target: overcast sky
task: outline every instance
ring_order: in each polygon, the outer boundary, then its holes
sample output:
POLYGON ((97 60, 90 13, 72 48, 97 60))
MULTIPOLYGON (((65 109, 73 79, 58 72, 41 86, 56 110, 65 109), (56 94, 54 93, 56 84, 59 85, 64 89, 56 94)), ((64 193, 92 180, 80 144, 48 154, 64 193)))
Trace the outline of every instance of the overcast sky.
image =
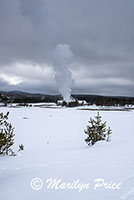
POLYGON ((54 77, 55 72, 52 65, 51 54, 53 48, 58 44, 69 44, 74 56, 72 62, 69 67, 74 81, 72 88, 72 93, 85 93, 111 95, 125 95, 134 96, 134 0, 0 0, 0 90, 18 90, 30 92, 54 93, 58 92, 54 77))

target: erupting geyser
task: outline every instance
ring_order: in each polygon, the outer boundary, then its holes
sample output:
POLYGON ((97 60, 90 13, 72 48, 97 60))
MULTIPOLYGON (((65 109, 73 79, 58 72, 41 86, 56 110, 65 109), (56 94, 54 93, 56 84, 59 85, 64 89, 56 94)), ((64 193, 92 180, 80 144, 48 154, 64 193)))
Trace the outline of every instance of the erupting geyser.
MULTIPOLYGON (((32 26, 36 28, 37 32, 35 36, 38 32, 40 40, 40 45, 39 47, 43 49, 40 54, 39 58, 43 61, 44 64, 49 63, 53 64, 53 69, 55 73, 55 80, 57 84, 60 93, 65 101, 68 102, 72 100, 70 99, 71 93, 71 88, 73 81, 69 67, 70 63, 72 62, 73 54, 69 45, 67 44, 58 44, 57 37, 58 33, 60 32, 60 28, 56 21, 55 20, 52 13, 50 13, 46 6, 45 1, 39 0, 34 0, 30 1, 26 0, 21 0, 20 3, 20 7, 22 12, 24 16, 30 20, 32 26), (41 53, 45 51, 45 57, 44 54, 41 53), (35 9, 30 9, 33 8, 35 9), (54 45, 57 44, 56 46, 54 45)), ((38 62, 38 59, 35 61, 38 62)))
POLYGON ((73 54, 69 45, 67 44, 56 44, 58 45, 54 48, 53 55, 53 65, 55 72, 55 80, 57 84, 59 91, 61 94, 64 100, 67 102, 71 101, 71 87, 73 83, 73 81, 70 70, 69 69, 69 65, 71 64, 73 56, 73 54))

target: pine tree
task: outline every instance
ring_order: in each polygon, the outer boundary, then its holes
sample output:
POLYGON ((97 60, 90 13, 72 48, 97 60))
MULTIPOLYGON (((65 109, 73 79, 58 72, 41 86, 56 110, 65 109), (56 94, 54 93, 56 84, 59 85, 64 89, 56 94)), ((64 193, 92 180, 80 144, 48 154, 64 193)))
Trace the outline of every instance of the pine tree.
POLYGON ((11 124, 12 123, 8 123, 7 119, 8 120, 9 113, 8 111, 5 115, 2 113, 0 113, 0 155, 15 155, 15 154, 11 148, 11 147, 14 143, 14 129, 11 124))
POLYGON ((99 115, 99 111, 96 117, 95 115, 95 119, 90 118, 89 123, 88 127, 87 125, 87 130, 84 130, 85 134, 89 135, 88 136, 85 140, 85 142, 89 145, 94 145, 97 141, 106 140, 107 142, 110 141, 110 138, 112 131, 109 126, 107 130, 106 127, 106 122, 103 123, 102 121, 102 117, 99 115))

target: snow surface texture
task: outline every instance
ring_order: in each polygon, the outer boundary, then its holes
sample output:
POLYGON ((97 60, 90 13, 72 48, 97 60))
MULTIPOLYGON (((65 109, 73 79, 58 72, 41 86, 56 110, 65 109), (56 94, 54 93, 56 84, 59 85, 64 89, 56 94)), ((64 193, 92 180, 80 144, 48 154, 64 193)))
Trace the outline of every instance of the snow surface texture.
POLYGON ((104 111, 100 112, 103 118, 112 129, 112 141, 108 143, 106 142, 99 142, 89 148, 84 141, 86 137, 84 130, 88 123, 89 118, 96 115, 96 111, 78 110, 75 108, 62 108, 58 109, 44 108, 0 108, 0 112, 7 112, 9 109, 10 115, 9 120, 15 128, 15 142, 14 149, 17 149, 19 144, 24 144, 25 150, 21 152, 15 157, 0 157, 0 199, 5 200, 38 200, 46 199, 48 200, 61 199, 70 200, 97 200, 101 199, 106 200, 134 200, 134 147, 133 143, 134 139, 133 129, 134 115, 133 111, 126 112, 112 111, 104 111), (91 188, 83 190, 79 193, 78 190, 54 190, 47 189, 46 180, 50 178, 62 179, 62 182, 72 182, 78 179, 83 183, 91 183, 91 188), (120 190, 110 190, 103 187, 93 190, 93 183, 96 178, 102 178, 107 182, 113 181, 122 183, 122 186, 120 190), (39 190, 33 190, 30 185, 31 180, 37 177, 43 180, 43 187, 39 190))

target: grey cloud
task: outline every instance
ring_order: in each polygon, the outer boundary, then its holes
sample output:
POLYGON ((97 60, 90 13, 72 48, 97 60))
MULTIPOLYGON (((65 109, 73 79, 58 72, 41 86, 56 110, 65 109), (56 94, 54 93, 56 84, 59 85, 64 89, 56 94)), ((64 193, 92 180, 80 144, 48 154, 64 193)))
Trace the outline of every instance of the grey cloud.
MULTIPOLYGON (((72 73, 76 80, 76 82, 83 82, 83 85, 77 84, 73 87, 73 92, 92 92, 108 94, 119 94, 134 95, 133 84, 129 85, 113 83, 109 84, 107 78, 124 79, 133 83, 134 77, 134 1, 132 0, 127 1, 127 0, 74 0, 45 0, 0 0, 0 73, 11 73, 15 75, 21 76, 19 67, 17 68, 12 67, 14 63, 32 63, 33 67, 32 71, 34 72, 34 64, 42 65, 45 71, 45 66, 51 64, 51 58, 50 56, 52 47, 59 43, 66 43, 70 45, 74 55, 74 60, 71 66, 72 73), (93 83, 91 85, 87 83, 86 79, 97 80, 104 79, 105 84, 93 83), (8 65, 8 69, 4 67, 8 65)), ((36 78, 34 75, 34 79, 40 80, 40 84, 35 85, 29 84, 25 79, 25 83, 15 86, 22 90, 39 90, 44 92, 43 87, 48 88, 47 91, 56 91, 55 82, 48 81, 48 85, 38 73, 36 78)), ((31 75, 29 71, 24 70, 21 77, 30 79, 31 75)), ((3 83, 0 82, 0 88, 4 89, 3 83)), ((13 86, 8 86, 9 90, 13 88, 13 86)), ((7 86, 5 82, 5 90, 7 86)))

